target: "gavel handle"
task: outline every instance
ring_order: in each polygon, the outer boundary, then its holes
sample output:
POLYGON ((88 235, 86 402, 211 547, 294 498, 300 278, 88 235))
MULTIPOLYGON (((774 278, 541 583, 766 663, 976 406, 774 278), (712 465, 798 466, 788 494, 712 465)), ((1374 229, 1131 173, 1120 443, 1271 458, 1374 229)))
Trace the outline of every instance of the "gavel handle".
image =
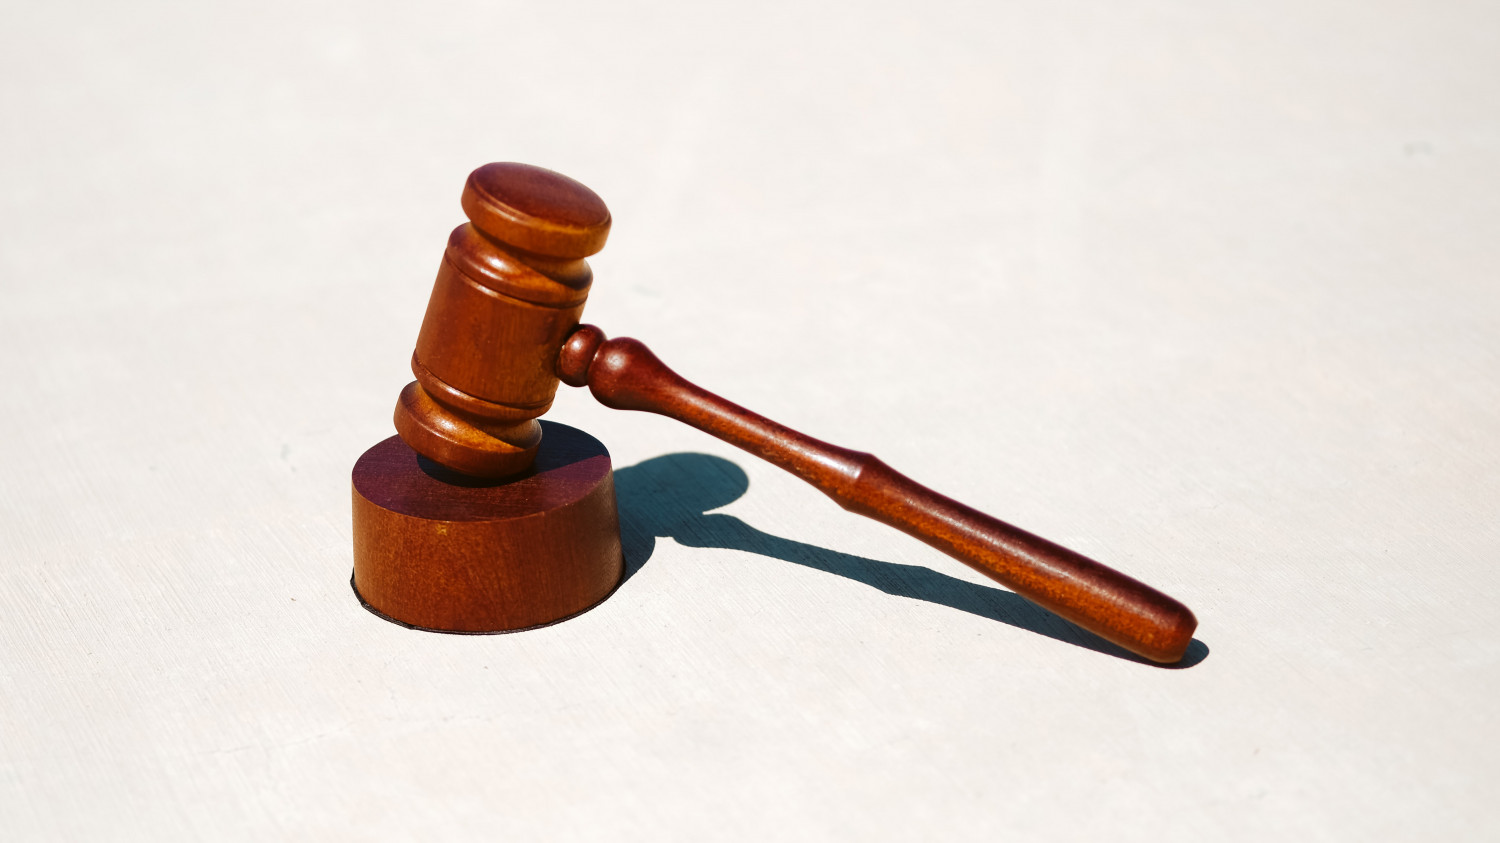
POLYGON ((886 523, 958 559, 1038 605, 1111 642, 1154 661, 1171 664, 1183 658, 1197 624, 1194 614, 1179 601, 1108 567, 932 491, 897 472, 872 455, 827 444, 787 428, 694 385, 668 368, 643 344, 631 338, 606 339, 596 327, 584 325, 570 337, 558 362, 564 381, 579 387, 585 380, 595 398, 611 408, 653 412, 677 419, 787 470, 813 485, 847 510, 886 523))

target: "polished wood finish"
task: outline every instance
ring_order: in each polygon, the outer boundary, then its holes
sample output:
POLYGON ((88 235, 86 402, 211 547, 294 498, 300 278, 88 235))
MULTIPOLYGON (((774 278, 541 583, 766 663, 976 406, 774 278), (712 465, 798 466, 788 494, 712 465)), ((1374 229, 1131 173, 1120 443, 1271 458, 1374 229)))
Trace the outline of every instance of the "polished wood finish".
POLYGON ((354 588, 365 605, 383 616, 409 626, 449 632, 495 632, 522 629, 555 622, 588 609, 606 598, 623 576, 623 562, 610 457, 601 442, 566 425, 542 422, 546 430, 531 470, 499 483, 457 474, 418 455, 396 435, 367 450, 353 469, 354 588))
POLYGON ((518 164, 490 164, 472 172, 460 200, 471 222, 457 227, 449 239, 410 364, 417 380, 403 390, 394 413, 397 431, 414 449, 455 470, 475 476, 501 477, 524 471, 530 464, 542 436, 535 420, 549 408, 559 381, 553 367, 560 345, 579 321, 593 277, 585 258, 603 248, 611 223, 610 213, 597 195, 576 181, 544 169, 518 164))
MULTIPOLYGON (((552 172, 516 164, 491 164, 472 173, 461 200, 471 222, 452 233, 411 363, 418 379, 401 394, 396 413, 397 430, 413 450, 462 474, 496 478, 524 471, 546 442, 535 419, 550 406, 558 381, 589 388, 606 406, 654 412, 680 420, 799 475, 849 510, 889 524, 957 558, 1027 598, 1107 640, 1157 662, 1178 662, 1191 641, 1197 620, 1183 604, 1123 574, 925 488, 871 456, 811 439, 682 380, 635 339, 608 339, 597 327, 577 324, 593 278, 584 258, 603 247, 611 219, 602 201, 585 186, 552 172)), ((395 565, 370 580, 379 584, 378 601, 411 601, 423 609, 401 607, 400 612, 435 612, 442 600, 464 603, 467 580, 398 573, 395 565)), ((458 551, 444 546, 461 541, 427 526, 413 529, 422 553, 476 559, 483 549, 477 533, 467 533, 458 551)), ((554 554, 553 547, 530 547, 516 535, 495 558, 503 568, 506 554, 554 554)), ((504 588, 506 598, 523 606, 551 596, 527 594, 521 579, 504 588)), ((457 500, 440 496, 430 518, 438 519, 457 500)), ((382 540, 405 541, 403 527, 382 528, 382 540)), ((376 532, 365 532, 366 555, 376 559, 376 532)), ((425 566, 418 553, 400 550, 405 565, 425 566)), ((602 579, 594 576, 588 595, 595 595, 602 579)), ((481 583, 485 575, 475 568, 468 576, 481 583)), ((559 610, 554 606, 527 619, 559 610)), ((482 600, 498 599, 493 589, 482 600)))
POLYGON ((610 408, 653 412, 682 421, 801 477, 846 509, 896 527, 972 567, 1041 606, 1107 640, 1154 661, 1169 663, 1182 659, 1198 622, 1184 604, 1115 570, 932 491, 897 472, 872 455, 831 445, 797 432, 732 403, 683 379, 660 361, 642 342, 627 338, 607 340, 597 327, 584 325, 564 345, 557 365, 569 384, 586 383, 593 395, 610 408))

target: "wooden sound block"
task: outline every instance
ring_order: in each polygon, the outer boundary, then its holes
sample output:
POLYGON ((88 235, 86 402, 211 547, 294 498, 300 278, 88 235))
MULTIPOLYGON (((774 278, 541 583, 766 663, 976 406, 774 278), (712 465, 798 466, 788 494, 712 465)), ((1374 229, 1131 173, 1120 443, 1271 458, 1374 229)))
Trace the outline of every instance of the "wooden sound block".
POLYGON ((583 612, 607 598, 623 577, 623 563, 610 456, 598 439, 569 426, 543 421, 544 433, 532 470, 497 482, 458 474, 417 454, 396 435, 366 450, 353 469, 354 590, 364 605, 376 614, 406 626, 435 631, 475 633, 514 631, 553 623, 583 612))

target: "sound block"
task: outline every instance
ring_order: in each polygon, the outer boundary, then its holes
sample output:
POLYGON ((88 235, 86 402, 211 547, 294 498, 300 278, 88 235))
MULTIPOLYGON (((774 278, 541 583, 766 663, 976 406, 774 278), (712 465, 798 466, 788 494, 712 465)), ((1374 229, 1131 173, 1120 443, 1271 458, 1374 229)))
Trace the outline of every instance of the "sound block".
POLYGON ((396 435, 366 450, 353 468, 354 591, 366 608, 387 619, 413 628, 456 633, 506 632, 547 625, 581 613, 607 598, 623 577, 623 562, 610 456, 600 441, 575 428, 542 420, 543 436, 532 470, 497 482, 461 475, 418 455, 396 435))

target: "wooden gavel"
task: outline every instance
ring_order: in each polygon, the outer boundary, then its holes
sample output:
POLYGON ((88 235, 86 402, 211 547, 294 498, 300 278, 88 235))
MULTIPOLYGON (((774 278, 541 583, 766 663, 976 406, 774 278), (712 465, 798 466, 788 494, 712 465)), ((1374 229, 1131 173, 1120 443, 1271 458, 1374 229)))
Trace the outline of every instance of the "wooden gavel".
POLYGON ((1121 573, 923 487, 868 454, 827 444, 782 426, 684 380, 635 339, 609 339, 595 326, 578 324, 593 278, 585 259, 603 248, 612 221, 604 202, 584 185, 551 171, 518 164, 488 164, 470 174, 461 202, 470 221, 451 234, 411 362, 416 379, 402 391, 394 418, 399 436, 417 453, 460 474, 478 478, 507 478, 528 472, 542 441, 542 428, 536 419, 549 409, 559 381, 588 389, 607 407, 655 412, 681 421, 798 475, 848 510, 884 522, 939 549, 1068 621, 1148 659, 1169 664, 1184 657, 1197 621, 1184 604, 1121 573))

